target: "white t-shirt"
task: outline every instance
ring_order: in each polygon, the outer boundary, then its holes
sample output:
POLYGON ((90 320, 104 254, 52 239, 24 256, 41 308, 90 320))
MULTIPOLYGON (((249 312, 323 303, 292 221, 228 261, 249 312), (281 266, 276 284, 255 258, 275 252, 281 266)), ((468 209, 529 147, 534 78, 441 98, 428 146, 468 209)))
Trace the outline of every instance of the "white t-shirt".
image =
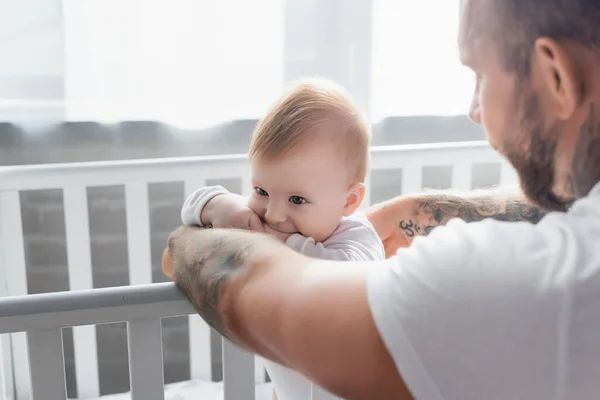
POLYGON ((600 398, 600 183, 588 197, 578 201, 568 213, 550 213, 539 224, 500 222, 490 220, 469 224, 456 220, 434 230, 429 237, 415 239, 411 247, 399 250, 397 256, 387 261, 389 268, 374 268, 368 279, 368 298, 377 327, 406 384, 417 400, 571 400, 600 398))
MULTIPOLYGON (((286 242, 287 246, 302 254, 315 258, 344 261, 372 261, 385 259, 384 247, 374 228, 365 216, 360 213, 355 213, 350 217, 344 218, 333 234, 327 239, 321 243, 316 243, 314 239, 305 237, 300 234, 292 234, 286 242)), ((277 393, 279 400, 311 400, 311 382, 300 373, 268 360, 264 360, 265 366, 277 393)), ((181 215, 183 223, 187 225, 203 225, 200 217, 204 206, 213 198, 218 195, 228 193, 222 186, 199 188, 187 198, 182 208, 181 215)), ((334 398, 318 387, 319 399, 334 398)))

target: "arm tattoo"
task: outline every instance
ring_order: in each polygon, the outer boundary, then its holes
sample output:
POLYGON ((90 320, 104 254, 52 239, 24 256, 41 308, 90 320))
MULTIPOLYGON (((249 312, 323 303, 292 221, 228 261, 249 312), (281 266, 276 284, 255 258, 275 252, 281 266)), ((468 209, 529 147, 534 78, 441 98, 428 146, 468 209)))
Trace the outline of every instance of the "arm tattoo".
POLYGON ((574 152, 570 177, 570 186, 576 199, 588 195, 591 190, 600 180, 600 125, 597 124, 595 118, 595 104, 591 102, 588 118, 580 128, 580 136, 574 152))
POLYGON ((528 221, 537 224, 546 213, 539 208, 529 205, 517 198, 509 199, 500 199, 489 196, 483 196, 468 198, 462 196, 445 194, 437 195, 427 195, 420 198, 417 203, 417 207, 413 212, 413 218, 400 221, 399 227, 407 237, 411 238, 415 236, 427 236, 438 226, 445 225, 451 218, 458 218, 468 222, 475 222, 490 218, 500 221, 528 221))
POLYGON ((176 238, 170 237, 168 245, 173 258, 174 272, 174 280, 178 288, 187 298, 205 321, 213 328, 226 338, 233 342, 232 333, 226 328, 231 325, 230 316, 234 314, 226 308, 226 301, 224 301, 225 289, 228 284, 239 272, 241 267, 248 263, 253 249, 256 245, 255 241, 237 239, 233 237, 228 237, 226 232, 219 233, 212 231, 210 237, 198 238, 197 245, 192 249, 193 254, 189 254, 190 249, 178 244, 176 238))
POLYGON ((213 328, 221 334, 229 339, 228 334, 225 329, 218 312, 221 290, 235 272, 234 254, 229 254, 217 264, 212 266, 205 266, 200 263, 189 264, 177 269, 175 276, 175 281, 179 289, 188 299, 206 322, 213 328))

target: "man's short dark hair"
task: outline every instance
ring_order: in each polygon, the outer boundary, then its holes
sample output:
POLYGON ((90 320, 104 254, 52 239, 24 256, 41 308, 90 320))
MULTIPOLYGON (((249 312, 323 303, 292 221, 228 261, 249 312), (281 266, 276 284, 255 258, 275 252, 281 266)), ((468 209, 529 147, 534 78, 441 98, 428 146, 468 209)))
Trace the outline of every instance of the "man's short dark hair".
POLYGON ((587 47, 600 49, 600 0, 482 0, 471 0, 481 12, 472 13, 470 18, 477 18, 473 26, 484 30, 483 34, 491 34, 494 41, 500 45, 505 66, 509 72, 515 72, 522 78, 529 76, 532 50, 536 40, 542 37, 546 37, 556 40, 570 40, 587 47))

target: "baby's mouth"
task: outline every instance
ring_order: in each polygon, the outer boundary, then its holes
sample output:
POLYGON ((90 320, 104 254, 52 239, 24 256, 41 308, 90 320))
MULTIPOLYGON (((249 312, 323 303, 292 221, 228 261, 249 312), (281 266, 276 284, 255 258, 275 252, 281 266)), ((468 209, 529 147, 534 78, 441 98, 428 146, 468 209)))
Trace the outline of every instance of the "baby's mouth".
POLYGON ((281 229, 281 228, 274 226, 266 222, 264 223, 271 229, 278 232, 285 234, 290 234, 298 233, 298 231, 296 230, 281 229))

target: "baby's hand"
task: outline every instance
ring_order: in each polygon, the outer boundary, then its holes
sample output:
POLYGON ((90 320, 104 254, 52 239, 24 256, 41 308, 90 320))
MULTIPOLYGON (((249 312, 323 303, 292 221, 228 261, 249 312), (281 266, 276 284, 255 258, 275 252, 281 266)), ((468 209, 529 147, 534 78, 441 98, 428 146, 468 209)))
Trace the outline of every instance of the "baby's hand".
POLYGON ((212 199, 206 204, 202 213, 202 220, 205 225, 215 228, 232 228, 257 231, 258 232, 264 232, 263 224, 258 215, 248 207, 246 197, 235 194, 220 194, 212 199))
POLYGON ((269 234, 278 240, 284 243, 288 240, 287 239, 291 236, 291 234, 278 231, 271 228, 266 224, 263 224, 263 228, 265 233, 269 234))

